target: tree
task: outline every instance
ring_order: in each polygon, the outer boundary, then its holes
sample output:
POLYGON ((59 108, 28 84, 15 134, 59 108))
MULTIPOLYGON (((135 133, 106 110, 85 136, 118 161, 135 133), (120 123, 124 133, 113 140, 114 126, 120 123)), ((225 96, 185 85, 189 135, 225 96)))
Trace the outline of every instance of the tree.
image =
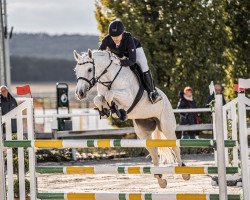
POLYGON ((225 82, 229 86, 226 92, 226 96, 233 97, 233 84, 236 83, 238 78, 249 78, 250 70, 250 61, 249 54, 250 56, 249 39, 249 31, 248 29, 250 18, 249 12, 250 8, 250 2, 247 0, 232 0, 226 2, 225 8, 227 20, 226 19, 226 24, 229 37, 229 44, 228 48, 225 53, 230 57, 230 64, 225 68, 226 78, 225 82))
POLYGON ((150 67, 154 72, 156 83, 169 97, 174 107, 176 106, 178 99, 178 92, 188 85, 193 87, 195 96, 199 106, 203 108, 205 99, 208 94, 208 86, 210 81, 221 82, 225 81, 231 87, 229 81, 233 75, 235 79, 241 75, 245 75, 249 70, 246 64, 248 63, 246 53, 242 46, 242 37, 238 37, 232 40, 231 33, 245 33, 246 28, 234 21, 238 15, 246 19, 245 12, 239 7, 237 14, 231 15, 231 11, 236 7, 236 0, 232 0, 230 4, 225 0, 218 1, 202 0, 147 0, 143 1, 129 0, 118 1, 116 0, 98 0, 96 3, 96 18, 98 22, 98 27, 101 32, 101 38, 107 33, 107 27, 110 21, 117 18, 121 20, 132 34, 140 40, 147 56, 150 67), (232 64, 236 59, 239 70, 235 70, 232 64), (241 53, 236 49, 242 49, 241 53), (236 23, 238 28, 234 29, 236 23), (234 50, 235 45, 238 47, 234 50))

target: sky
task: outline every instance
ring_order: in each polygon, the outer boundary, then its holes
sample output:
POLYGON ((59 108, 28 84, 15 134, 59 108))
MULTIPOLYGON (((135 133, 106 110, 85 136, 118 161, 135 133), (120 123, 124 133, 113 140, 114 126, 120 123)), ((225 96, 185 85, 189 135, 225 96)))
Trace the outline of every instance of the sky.
POLYGON ((47 33, 52 35, 59 34, 82 34, 80 35, 90 34, 99 35, 99 31, 97 29, 97 25, 94 12, 95 8, 95 0, 7 0, 8 24, 9 28, 13 25, 15 33, 47 33))

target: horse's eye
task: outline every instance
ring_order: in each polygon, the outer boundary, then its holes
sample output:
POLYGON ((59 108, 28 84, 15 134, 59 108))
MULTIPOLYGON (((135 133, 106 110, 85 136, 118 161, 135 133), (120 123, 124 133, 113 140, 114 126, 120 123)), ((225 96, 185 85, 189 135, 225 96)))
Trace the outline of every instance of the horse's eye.
POLYGON ((88 69, 89 74, 91 71, 92 73, 92 68, 88 69))

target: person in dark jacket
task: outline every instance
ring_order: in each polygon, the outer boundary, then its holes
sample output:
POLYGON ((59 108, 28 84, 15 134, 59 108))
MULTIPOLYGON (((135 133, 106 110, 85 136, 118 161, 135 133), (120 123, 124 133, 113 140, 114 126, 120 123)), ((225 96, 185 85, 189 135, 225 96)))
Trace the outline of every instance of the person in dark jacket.
POLYGON ((117 55, 120 59, 117 64, 126 67, 132 66, 136 64, 140 67, 143 73, 143 77, 149 97, 149 98, 152 103, 156 103, 162 99, 155 88, 154 81, 153 81, 151 72, 149 68, 145 54, 140 42, 135 38, 130 33, 125 31, 125 27, 121 21, 115 20, 110 23, 108 30, 108 35, 104 37, 98 50, 104 50, 109 49, 113 53, 117 55))
POLYGON ((209 107, 211 102, 211 101, 215 100, 215 94, 222 94, 222 102, 223 100, 222 104, 225 105, 226 103, 224 96, 222 93, 222 86, 221 84, 217 84, 215 85, 214 86, 215 93, 214 95, 214 93, 208 96, 206 100, 205 107, 209 107))
MULTIPOLYGON (((193 99, 192 88, 190 87, 185 87, 184 92, 180 92, 179 96, 179 100, 177 108, 180 109, 188 109, 197 108, 196 103, 197 102, 193 99)), ((197 114, 192 112, 193 113, 180 113, 180 125, 192 125, 197 123, 197 114)), ((182 139, 195 139, 196 137, 196 132, 190 131, 183 131, 182 134, 182 139)))
MULTIPOLYGON (((4 115, 8 113, 8 112, 17 107, 17 103, 14 97, 10 94, 8 88, 4 85, 0 87, 0 92, 1 90, 0 97, 1 95, 1 100, 0 107, 1 105, 2 115, 4 115)), ((16 121, 15 119, 12 119, 12 123, 11 121, 12 127, 12 131, 13 133, 17 132, 16 121)), ((5 132, 5 127, 3 127, 3 132, 5 132)))

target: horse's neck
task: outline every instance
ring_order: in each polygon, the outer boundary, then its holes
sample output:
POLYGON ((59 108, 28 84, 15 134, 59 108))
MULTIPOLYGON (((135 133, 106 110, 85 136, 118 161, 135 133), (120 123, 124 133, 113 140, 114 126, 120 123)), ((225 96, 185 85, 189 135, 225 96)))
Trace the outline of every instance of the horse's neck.
MULTIPOLYGON (((101 79, 99 80, 102 82, 109 82, 115 80, 112 84, 111 91, 117 91, 114 95, 114 99, 117 100, 118 105, 121 109, 122 108, 128 109, 132 104, 135 98, 139 88, 139 84, 137 79, 133 72, 131 71, 129 67, 122 67, 120 72, 119 72, 120 66, 118 66, 114 64, 112 64, 109 68, 107 73, 103 75, 101 79), (119 71, 117 78, 116 76, 119 71)), ((99 94, 103 94, 107 88, 103 87, 98 87, 98 92, 99 94)))
POLYGON ((98 77, 104 72, 107 67, 108 67, 107 72, 103 74, 100 78, 100 81, 104 82, 111 81, 112 81, 113 77, 118 73, 119 69, 116 65, 112 63, 109 67, 110 61, 109 63, 104 65, 105 64, 97 66, 96 71, 96 76, 98 77))
MULTIPOLYGON (((114 89, 125 88, 122 86, 134 84, 132 86, 138 85, 138 83, 136 84, 137 79, 136 78, 132 71, 131 71, 129 67, 122 67, 112 63, 109 68, 108 68, 106 73, 101 76, 100 81, 103 82, 107 82, 112 81, 115 79, 114 83, 111 85, 113 86, 112 88, 114 89)), ((97 70, 97 76, 104 72, 105 68, 109 65, 107 63, 105 67, 103 67, 104 65, 103 63, 101 67, 99 66, 97 70)))

